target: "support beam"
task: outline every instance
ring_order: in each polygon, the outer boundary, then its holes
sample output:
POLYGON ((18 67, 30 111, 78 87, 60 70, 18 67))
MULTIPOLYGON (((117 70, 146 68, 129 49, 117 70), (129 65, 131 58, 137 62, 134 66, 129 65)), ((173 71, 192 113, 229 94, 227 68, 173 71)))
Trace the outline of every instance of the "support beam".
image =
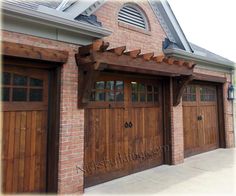
POLYGON ((102 40, 98 40, 89 45, 85 46, 79 47, 78 52, 81 57, 90 55, 93 51, 96 51, 105 52, 109 46, 109 42, 105 42, 102 40))
POLYGON ((25 59, 30 59, 46 61, 60 63, 66 63, 68 58, 68 53, 67 51, 63 51, 52 49, 45 48, 33 46, 17 43, 7 42, 3 42, 2 45, 2 55, 7 56, 24 58, 25 59))
POLYGON ((225 83, 227 81, 226 77, 224 77, 212 76, 199 73, 193 73, 194 80, 206 81, 210 82, 225 83))
POLYGON ((81 58, 78 59, 80 65, 84 65, 85 66, 89 64, 92 64, 96 62, 99 62, 103 64, 107 64, 109 68, 110 67, 114 67, 116 66, 120 68, 124 71, 135 72, 137 72, 137 70, 144 70, 149 71, 166 73, 168 75, 192 75, 192 70, 188 68, 183 66, 174 65, 169 65, 163 62, 162 63, 158 63, 154 60, 146 61, 142 58, 131 58, 130 56, 124 55, 116 56, 118 55, 112 52, 93 52, 93 54, 85 57, 81 58))
POLYGON ((140 55, 142 51, 139 49, 131 51, 125 52, 127 46, 123 46, 107 50, 110 44, 100 40, 94 42, 90 45, 81 47, 79 49, 79 53, 75 55, 76 61, 79 68, 79 103, 84 104, 88 103, 93 85, 99 75, 100 71, 105 70, 109 70, 127 72, 137 73, 144 74, 157 75, 168 76, 173 78, 173 94, 174 99, 173 103, 175 106, 178 105, 182 96, 184 87, 186 86, 188 82, 192 80, 193 68, 195 64, 192 62, 186 61, 182 59, 177 59, 173 57, 165 57, 164 55, 156 56, 154 58, 154 53, 148 53, 140 55))

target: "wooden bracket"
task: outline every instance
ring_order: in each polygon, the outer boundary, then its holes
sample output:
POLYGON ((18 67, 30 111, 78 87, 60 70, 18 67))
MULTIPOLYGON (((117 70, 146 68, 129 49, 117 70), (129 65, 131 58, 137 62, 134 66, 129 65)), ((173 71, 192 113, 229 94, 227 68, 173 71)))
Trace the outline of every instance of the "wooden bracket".
POLYGON ((194 76, 190 75, 192 76, 182 76, 174 77, 172 83, 173 81, 173 106, 177 106, 179 104, 184 91, 184 89, 188 83, 194 79, 194 76))
POLYGON ((100 73, 99 67, 100 63, 96 62, 96 63, 84 66, 78 66, 79 70, 78 85, 78 106, 81 107, 87 104, 88 104, 90 98, 91 92, 93 88, 94 83, 97 79, 100 73))

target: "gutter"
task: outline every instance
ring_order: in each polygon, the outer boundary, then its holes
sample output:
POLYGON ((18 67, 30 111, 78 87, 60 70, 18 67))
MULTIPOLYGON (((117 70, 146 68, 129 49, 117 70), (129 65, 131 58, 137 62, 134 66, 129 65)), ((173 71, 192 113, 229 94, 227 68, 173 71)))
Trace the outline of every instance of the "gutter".
POLYGON ((33 22, 56 28, 65 30, 69 32, 72 32, 89 36, 97 38, 101 38, 109 35, 113 32, 107 29, 82 22, 73 20, 70 20, 65 18, 44 13, 29 9, 14 6, 6 3, 2 5, 2 9, 3 17, 6 16, 25 19, 24 20, 33 22))
POLYGON ((203 65, 220 68, 226 70, 235 70, 235 63, 232 62, 232 63, 224 61, 212 59, 213 58, 206 57, 192 53, 184 51, 185 50, 177 49, 164 49, 163 51, 166 56, 167 56, 185 59, 187 60, 194 61, 196 64, 203 65))

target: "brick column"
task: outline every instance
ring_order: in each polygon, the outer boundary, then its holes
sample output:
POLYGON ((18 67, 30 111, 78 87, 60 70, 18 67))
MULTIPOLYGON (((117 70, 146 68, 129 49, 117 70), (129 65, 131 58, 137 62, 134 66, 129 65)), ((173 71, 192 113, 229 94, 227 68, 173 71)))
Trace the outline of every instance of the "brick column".
POLYGON ((233 118, 233 101, 231 101, 227 99, 228 91, 228 87, 231 81, 230 75, 227 75, 227 81, 224 85, 223 87, 224 91, 223 99, 224 101, 224 113, 225 129, 226 143, 226 147, 229 148, 235 147, 234 131, 233 118))
POLYGON ((172 117, 171 135, 172 149, 172 164, 179 164, 184 162, 184 143, 183 124, 183 113, 182 100, 179 105, 175 107, 172 107, 171 115, 172 117))
POLYGON ((78 170, 77 167, 83 168, 84 142, 84 111, 79 109, 78 108, 78 70, 77 66, 75 62, 74 54, 79 49, 76 46, 74 50, 70 51, 68 62, 63 67, 61 77, 61 108, 60 131, 59 148, 58 183, 58 193, 62 194, 79 193, 83 193, 83 173, 78 170))

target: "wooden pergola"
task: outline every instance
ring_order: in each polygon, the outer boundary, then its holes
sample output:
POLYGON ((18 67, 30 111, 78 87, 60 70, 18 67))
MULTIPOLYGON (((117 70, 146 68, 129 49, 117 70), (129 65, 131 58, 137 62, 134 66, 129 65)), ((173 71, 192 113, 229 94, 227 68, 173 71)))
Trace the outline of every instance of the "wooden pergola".
POLYGON ((99 75, 100 71, 109 70, 120 71, 153 75, 166 76, 173 77, 173 89, 174 105, 178 105, 185 85, 192 80, 193 70, 195 63, 191 61, 188 61, 171 57, 167 57, 163 55, 158 56, 154 56, 154 52, 142 54, 140 49, 130 51, 126 51, 126 46, 117 47, 117 48, 108 49, 110 43, 100 40, 92 43, 92 44, 80 47, 79 46, 78 53, 75 55, 77 64, 79 68, 80 73, 79 80, 79 100, 83 103, 88 103, 89 97, 93 84, 99 75))

